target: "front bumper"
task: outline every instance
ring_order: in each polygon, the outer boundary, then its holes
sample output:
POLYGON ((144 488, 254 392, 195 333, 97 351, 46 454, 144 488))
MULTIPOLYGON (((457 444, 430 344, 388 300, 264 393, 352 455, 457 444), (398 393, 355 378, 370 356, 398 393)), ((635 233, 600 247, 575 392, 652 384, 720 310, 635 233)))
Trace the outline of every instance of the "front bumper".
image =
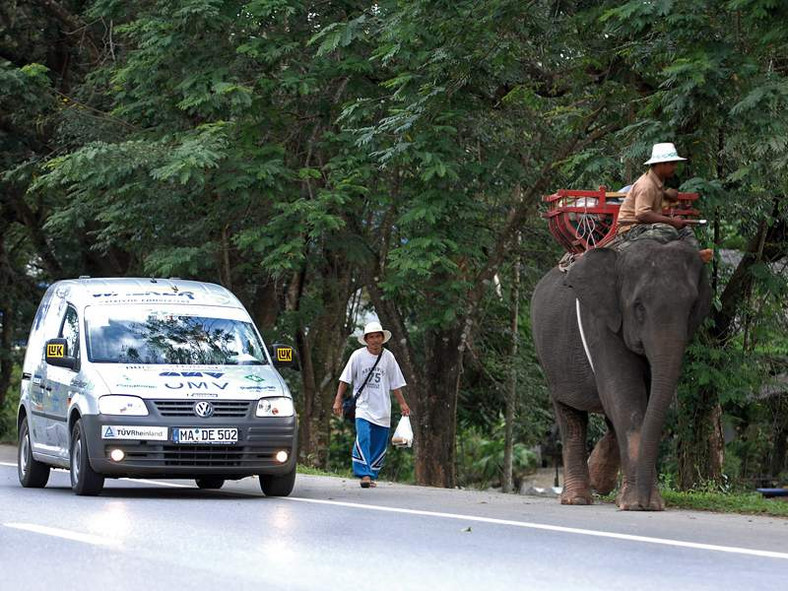
POLYGON ((153 416, 139 417, 126 417, 99 415, 84 415, 82 419, 91 466, 97 473, 112 477, 190 478, 207 475, 235 478, 261 474, 280 475, 288 473, 295 469, 297 450, 297 417, 226 418, 214 417, 207 419, 153 416), (238 429, 238 443, 229 445, 207 445, 179 444, 173 442, 172 429, 178 427, 217 427, 238 429), (168 441, 102 439, 102 427, 107 426, 167 427, 168 441), (111 449, 121 449, 126 456, 119 462, 112 460, 109 456, 111 449), (283 450, 289 452, 286 463, 279 463, 275 458, 276 453, 283 450))

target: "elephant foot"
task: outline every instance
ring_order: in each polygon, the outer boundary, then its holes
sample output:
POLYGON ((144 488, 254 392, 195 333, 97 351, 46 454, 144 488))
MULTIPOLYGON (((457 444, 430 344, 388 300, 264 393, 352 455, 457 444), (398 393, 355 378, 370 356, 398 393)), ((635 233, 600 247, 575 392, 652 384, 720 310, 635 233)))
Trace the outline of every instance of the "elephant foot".
POLYGON ((616 504, 621 511, 663 511, 665 507, 664 501, 656 486, 652 486, 648 499, 638 497, 636 487, 625 484, 616 499, 616 504))
POLYGON ((590 490, 564 490, 560 496, 560 501, 562 505, 589 505, 593 504, 593 499, 590 490))
POLYGON ((591 488, 602 495, 608 494, 614 490, 617 484, 620 462, 620 458, 618 444, 615 435, 609 432, 597 443, 588 461, 588 466, 590 477, 591 488))

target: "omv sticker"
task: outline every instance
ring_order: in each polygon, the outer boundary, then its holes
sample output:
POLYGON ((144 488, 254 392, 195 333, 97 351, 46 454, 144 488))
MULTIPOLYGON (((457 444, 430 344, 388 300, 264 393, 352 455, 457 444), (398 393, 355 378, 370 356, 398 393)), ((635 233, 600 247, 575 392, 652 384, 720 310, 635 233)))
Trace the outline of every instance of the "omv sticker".
POLYGON ((205 371, 201 372, 197 371, 186 371, 182 372, 170 371, 160 372, 159 376, 166 377, 201 377, 206 376, 218 379, 225 374, 218 372, 209 372, 205 371))

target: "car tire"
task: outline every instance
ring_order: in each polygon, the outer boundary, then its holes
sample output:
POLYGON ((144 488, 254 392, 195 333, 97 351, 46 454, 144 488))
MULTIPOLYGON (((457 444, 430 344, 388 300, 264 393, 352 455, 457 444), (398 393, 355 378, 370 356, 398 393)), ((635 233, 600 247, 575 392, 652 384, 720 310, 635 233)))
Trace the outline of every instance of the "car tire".
POLYGON ((225 482, 225 478, 215 477, 202 477, 194 479, 198 487, 198 488, 207 490, 214 489, 220 489, 225 482))
POLYGON ((25 418, 19 428, 18 463, 18 472, 19 480, 22 486, 28 488, 42 488, 47 484, 50 473, 50 466, 38 461, 33 457, 32 448, 32 444, 27 419, 25 418))
POLYGON ((281 475, 277 475, 263 474, 259 475, 259 479, 262 492, 267 496, 275 497, 278 496, 288 496, 292 491, 294 487, 296 476, 296 467, 294 466, 291 472, 281 475))
POLYGON ((72 489, 77 495, 84 496, 94 496, 100 493, 104 485, 104 477, 93 470, 89 461, 88 451, 81 420, 77 420, 73 428, 72 432, 70 452, 70 472, 72 489))

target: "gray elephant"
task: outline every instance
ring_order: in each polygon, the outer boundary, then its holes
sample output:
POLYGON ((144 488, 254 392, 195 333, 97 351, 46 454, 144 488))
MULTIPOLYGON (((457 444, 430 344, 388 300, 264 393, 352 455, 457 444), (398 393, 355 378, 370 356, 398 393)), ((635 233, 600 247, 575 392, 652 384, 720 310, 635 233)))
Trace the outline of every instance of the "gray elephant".
POLYGON ((664 510, 664 503, 657 488, 656 460, 662 428, 680 376, 682 358, 689 340, 709 310, 711 294, 705 270, 696 248, 680 240, 666 243, 646 239, 630 242, 621 252, 603 248, 589 251, 565 274, 554 268, 538 283, 532 298, 532 328, 538 357, 545 372, 563 441, 564 489, 560 500, 564 504, 591 504, 592 488, 604 494, 614 490, 620 466, 624 475, 616 503, 623 510, 664 510), (589 412, 604 414, 609 429, 586 462, 586 437, 589 412))

